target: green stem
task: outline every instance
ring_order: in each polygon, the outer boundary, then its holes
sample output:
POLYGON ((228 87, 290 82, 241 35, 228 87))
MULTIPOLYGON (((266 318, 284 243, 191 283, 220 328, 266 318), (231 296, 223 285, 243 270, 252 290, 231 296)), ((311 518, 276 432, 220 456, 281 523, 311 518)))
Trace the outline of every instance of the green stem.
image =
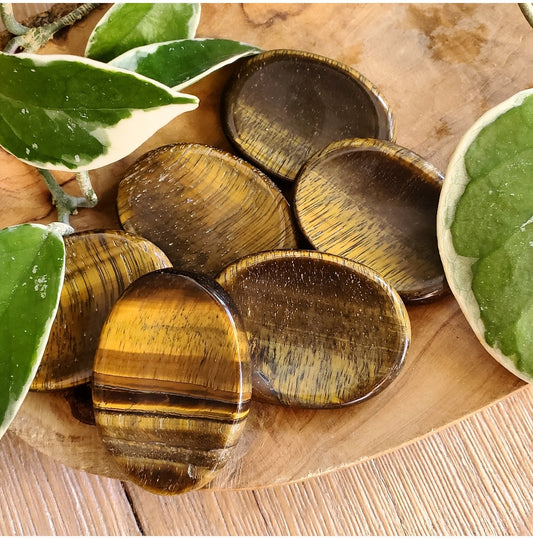
POLYGON ((26 29, 22 35, 18 34, 6 44, 5 52, 10 53, 14 53, 20 50, 28 53, 32 53, 37 51, 52 38, 55 33, 65 27, 73 24, 84 17, 99 5, 95 3, 85 3, 78 7, 68 14, 54 22, 40 27, 26 29))
POLYGON ((78 208, 87 208, 94 207, 97 201, 96 195, 90 183, 88 172, 78 173, 78 184, 80 184, 79 176, 82 176, 83 190, 84 196, 79 197, 70 195, 63 190, 48 170, 38 168, 39 173, 43 178, 52 196, 54 202, 57 208, 58 216, 58 221, 69 226, 70 216, 76 212, 78 208), (85 196, 88 192, 88 197, 85 196))
POLYGON ((75 231, 73 227, 68 224, 66 224, 62 222, 53 222, 47 225, 47 226, 50 230, 54 231, 60 235, 63 236, 70 235, 74 233, 75 231))
POLYGON ((22 35, 26 33, 29 29, 29 28, 19 23, 16 19, 14 15, 12 3, 0 3, 0 13, 1 19, 4 25, 8 32, 14 35, 22 35))
POLYGON ((79 205, 78 207, 92 208, 97 205, 98 199, 96 194, 92 186, 89 175, 88 171, 84 171, 77 173, 76 177, 78 185, 83 196, 85 200, 84 205, 79 205))
POLYGON ((98 3, 85 3, 66 15, 50 25, 54 28, 54 33, 63 28, 71 25, 85 17, 87 15, 99 5, 98 3))

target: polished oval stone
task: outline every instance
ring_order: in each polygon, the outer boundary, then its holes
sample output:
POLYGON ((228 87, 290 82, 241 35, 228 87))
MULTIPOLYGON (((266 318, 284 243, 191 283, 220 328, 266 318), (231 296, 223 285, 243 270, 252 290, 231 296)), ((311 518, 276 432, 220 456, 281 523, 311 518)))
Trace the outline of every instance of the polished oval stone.
POLYGON ((107 316, 118 297, 131 282, 148 272, 171 266, 165 254, 157 247, 145 239, 125 232, 108 230, 81 232, 64 237, 66 252, 65 277, 58 310, 40 366, 31 386, 32 390, 44 390, 61 389, 81 384, 91 380, 93 361, 101 329, 107 316))
POLYGON ((443 177, 434 167, 412 152, 393 143, 384 141, 355 139, 333 143, 317 154, 303 167, 296 183, 294 203, 295 212, 302 231, 316 249, 345 257, 368 266, 381 274, 400 294, 404 300, 411 302, 425 301, 443 295, 447 290, 444 274, 438 251, 436 232, 436 214, 443 177))
POLYGON ((206 485, 227 461, 240 437, 248 411, 251 390, 250 359, 247 338, 238 314, 230 298, 216 282, 206 277, 164 270, 144 276, 129 287, 115 305, 104 326, 94 364, 93 401, 96 422, 104 444, 133 482, 151 491, 162 494, 175 494, 206 485))
POLYGON ((406 310, 398 295, 373 270, 334 255, 302 250, 261 253, 244 258, 227 268, 216 278, 232 297, 240 311, 249 338, 252 363, 253 396, 271 403, 310 408, 332 408, 360 402, 378 393, 396 377, 403 363, 410 340, 410 324, 406 310))
POLYGON ((201 272, 215 276, 223 267, 245 255, 264 250, 291 248, 296 246, 295 230, 288 204, 278 188, 260 171, 244 161, 222 150, 198 144, 178 144, 158 148, 146 154, 127 170, 119 185, 118 198, 118 213, 124 228, 147 238, 164 250, 175 268, 188 271, 201 272))
POLYGON ((330 143, 345 138, 362 137, 394 139, 394 124, 389 108, 379 90, 359 72, 346 65, 331 59, 307 52, 282 49, 264 52, 246 61, 230 81, 224 93, 223 102, 222 123, 228 138, 245 157, 273 177, 293 181, 301 167, 311 155, 330 143))

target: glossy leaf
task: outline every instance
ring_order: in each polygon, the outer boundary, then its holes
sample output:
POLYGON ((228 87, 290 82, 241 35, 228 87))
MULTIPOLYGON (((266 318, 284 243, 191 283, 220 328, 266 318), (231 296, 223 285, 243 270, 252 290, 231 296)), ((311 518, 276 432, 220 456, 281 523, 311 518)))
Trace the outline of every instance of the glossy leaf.
POLYGON ((110 65, 130 70, 158 81, 175 89, 180 89, 193 83, 212 72, 243 57, 259 53, 261 49, 248 44, 226 39, 186 39, 148 45, 130 50, 111 61, 110 65))
POLYGON ((106 62, 131 49, 148 44, 179 39, 185 39, 194 37, 200 18, 200 3, 118 3, 111 7, 94 29, 88 41, 85 53, 87 57, 106 62))
POLYGON ((0 54, 0 145, 20 159, 40 168, 77 171, 97 168, 111 163, 129 154, 154 133, 176 116, 197 107, 198 98, 176 92, 150 79, 94 61, 74 56, 20 54, 19 55, 0 54))
POLYGON ((472 289, 480 308, 480 315, 485 327, 485 338, 488 344, 499 348, 503 354, 513 358, 519 369, 533 377, 533 348, 532 344, 533 326, 522 321, 531 318, 531 307, 533 300, 533 95, 529 95, 520 105, 510 109, 481 130, 465 155, 465 165, 470 181, 458 203, 451 229, 455 247, 459 254, 479 258, 472 266, 472 289))
POLYGON ((0 437, 4 433, 15 415, 29 389, 30 385, 39 365, 58 306, 64 276, 65 250, 62 237, 47 227, 35 224, 24 224, 0 230, 0 431, 0 437))
POLYGON ((511 371, 523 379, 533 381, 533 140, 533 90, 525 90, 487 112, 466 133, 452 157, 440 201, 438 218, 439 246, 450 286, 477 336, 493 356, 511 371))

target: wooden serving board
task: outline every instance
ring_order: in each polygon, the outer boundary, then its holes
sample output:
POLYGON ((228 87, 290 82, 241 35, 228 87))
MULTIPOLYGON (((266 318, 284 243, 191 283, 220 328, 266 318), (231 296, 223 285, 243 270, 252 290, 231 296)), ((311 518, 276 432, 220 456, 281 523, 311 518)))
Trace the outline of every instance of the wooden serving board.
MULTIPOLYGON (((396 121, 397 143, 413 150, 444 172, 449 158, 460 137, 484 111, 518 91, 533 86, 533 31, 515 4, 341 4, 204 4, 198 35, 247 41, 265 49, 290 48, 309 51, 339 60, 359 70, 381 90, 391 107, 396 121)), ((402 373, 385 391, 365 403, 339 410, 297 410, 254 402, 245 432, 234 458, 211 484, 212 488, 246 488, 286 483, 347 466, 403 445, 452 423, 512 393, 525 385, 495 362, 479 344, 452 296, 433 303, 409 307, 413 339, 402 373)), ((95 210, 82 210, 72 221, 77 230, 119 226, 115 208, 117 183, 123 170, 147 150, 172 142, 200 142, 231 150, 219 124, 220 92, 232 71, 231 65, 187 89, 201 99, 199 109, 176 119, 126 159, 91 174, 100 202, 95 210)), ((93 427, 73 418, 69 404, 63 393, 30 393, 10 430, 42 452, 67 465, 90 472, 120 478, 120 472, 112 465, 93 427)), ((54 220, 55 214, 45 187, 35 171, 4 152, 0 153, 0 227, 27 221, 46 223, 54 220)), ((88 35, 107 8, 103 6, 44 48, 42 53, 70 53, 82 55, 88 35)), ((73 175, 57 175, 68 189, 75 189, 73 175)))

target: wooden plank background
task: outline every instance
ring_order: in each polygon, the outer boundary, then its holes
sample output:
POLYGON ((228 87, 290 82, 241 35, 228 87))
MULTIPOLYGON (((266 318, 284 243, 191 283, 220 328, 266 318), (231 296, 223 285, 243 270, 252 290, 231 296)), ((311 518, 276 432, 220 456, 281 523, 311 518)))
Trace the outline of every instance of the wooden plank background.
MULTIPOLYGON (((509 397, 470 417, 405 447, 365 462, 315 478, 288 485, 257 490, 231 491, 200 491, 176 497, 158 497, 129 484, 73 470, 42 455, 8 432, 0 442, 0 535, 366 535, 532 535, 533 529, 533 386, 525 386, 509 397)), ((50 4, 16 4, 15 11, 21 18, 46 9, 50 4)))
POLYGON ((146 492, 135 486, 73 470, 42 455, 8 432, 0 443, 0 535, 369 535, 531 535, 533 531, 533 386, 526 386, 510 397, 446 429, 393 452, 323 476, 288 485, 257 490, 229 491, 199 491, 176 497, 159 497, 146 492))

